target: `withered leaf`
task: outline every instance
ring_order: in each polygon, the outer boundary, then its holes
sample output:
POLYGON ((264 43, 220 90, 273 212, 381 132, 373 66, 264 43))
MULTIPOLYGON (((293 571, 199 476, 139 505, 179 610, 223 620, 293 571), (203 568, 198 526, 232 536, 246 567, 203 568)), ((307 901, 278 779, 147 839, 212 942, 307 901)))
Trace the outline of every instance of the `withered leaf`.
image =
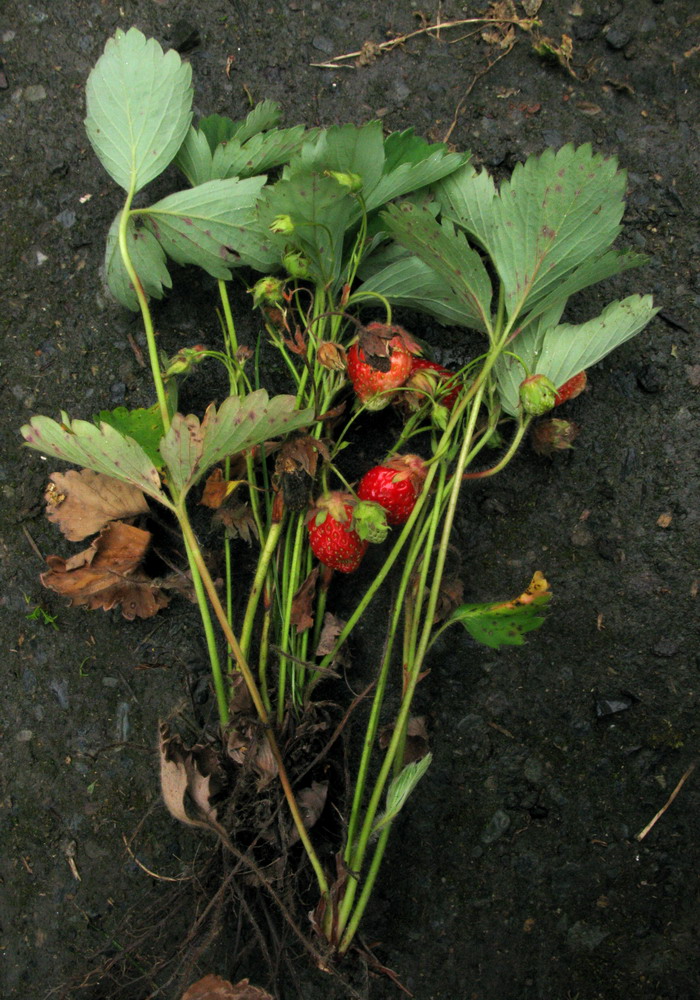
MULTIPOLYGON (((320 782, 314 781, 311 786, 306 787, 297 794, 297 802, 304 826, 308 831, 315 825, 324 809, 327 797, 329 781, 320 782)), ((290 832, 290 845, 296 843, 299 838, 298 832, 294 826, 290 832)))
POLYGON ((302 435, 286 441, 282 446, 276 459, 275 469, 278 474, 285 472, 293 472, 300 468, 304 470, 311 478, 315 478, 319 455, 327 462, 331 460, 328 449, 324 442, 308 435, 302 435))
POLYGON ((49 571, 40 575, 42 585, 70 598, 70 606, 85 605, 92 609, 102 608, 107 611, 121 604, 123 616, 131 621, 136 617, 149 618, 168 605, 169 599, 140 566, 150 543, 151 533, 116 520, 110 523, 91 544, 89 548, 67 559, 54 555, 46 557, 49 571))
POLYGON ((214 516, 214 520, 222 524, 228 537, 233 539, 239 537, 248 544, 252 544, 252 539, 258 537, 257 525, 250 506, 244 502, 217 510, 214 516))
POLYGON ((239 479, 228 480, 224 479, 223 471, 220 467, 216 467, 208 477, 205 483, 204 489, 200 500, 200 504, 214 510, 219 509, 223 503, 235 490, 244 481, 239 479))
POLYGON ((235 984, 216 975, 209 974, 190 986, 180 1000, 275 1000, 272 996, 264 990, 258 987, 251 986, 247 978, 242 980, 235 984))
POLYGON ((63 534, 71 541, 80 541, 99 531, 110 521, 132 517, 149 511, 144 494, 138 487, 89 469, 52 473, 45 495, 46 513, 49 520, 58 525, 63 534))
POLYGON ((210 748, 199 745, 190 749, 186 748, 179 736, 171 736, 166 724, 160 724, 161 789, 164 801, 171 815, 185 824, 199 826, 205 820, 216 821, 216 809, 210 805, 213 777, 218 767, 214 751, 210 748))
MULTIPOLYGON (((410 717, 407 725, 406 740, 404 751, 403 764, 404 765, 423 759, 429 752, 429 738, 424 716, 410 717)), ((386 749, 390 742, 394 729, 394 725, 389 725, 382 728, 378 740, 380 748, 386 749)))
POLYGON ((337 640, 346 623, 346 622, 329 612, 327 612, 324 617, 324 621, 315 655, 321 657, 328 655, 333 652, 337 640))
POLYGON ((314 625, 314 601, 319 571, 318 565, 312 570, 293 597, 291 611, 291 624, 295 625, 298 634, 307 630, 314 625))

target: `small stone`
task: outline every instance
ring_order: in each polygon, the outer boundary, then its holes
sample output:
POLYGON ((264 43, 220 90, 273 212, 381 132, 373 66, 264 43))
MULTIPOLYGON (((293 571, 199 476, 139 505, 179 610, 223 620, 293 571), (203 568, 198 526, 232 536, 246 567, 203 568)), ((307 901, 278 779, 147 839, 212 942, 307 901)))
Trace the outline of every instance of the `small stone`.
POLYGON ((119 679, 114 677, 108 676, 102 677, 102 686, 109 688, 116 688, 119 683, 119 679))
POLYGON ((59 213, 54 220, 61 224, 64 228, 69 229, 75 224, 77 218, 76 214, 73 210, 67 209, 59 213))
POLYGON ((17 742, 28 742, 32 740, 34 736, 33 731, 28 729, 23 729, 18 732, 16 738, 17 742))
POLYGON ((334 48, 333 42, 326 36, 315 36, 312 40, 312 46, 317 50, 327 55, 332 55, 334 48))
POLYGON ((499 840, 509 828, 511 824, 510 816, 504 810, 497 810, 491 818, 482 832, 480 839, 482 843, 489 845, 499 840))
POLYGON ((601 928, 588 924, 583 921, 578 921, 568 929, 567 938, 567 945, 573 950, 579 952, 592 952, 609 934, 601 928))
POLYGON ((613 50, 622 50, 631 40, 632 36, 631 32, 620 27, 612 26, 606 35, 606 42, 613 50))
POLYGON ((46 99, 47 94, 45 88, 41 85, 30 85, 24 89, 23 94, 24 99, 31 102, 37 102, 46 99))

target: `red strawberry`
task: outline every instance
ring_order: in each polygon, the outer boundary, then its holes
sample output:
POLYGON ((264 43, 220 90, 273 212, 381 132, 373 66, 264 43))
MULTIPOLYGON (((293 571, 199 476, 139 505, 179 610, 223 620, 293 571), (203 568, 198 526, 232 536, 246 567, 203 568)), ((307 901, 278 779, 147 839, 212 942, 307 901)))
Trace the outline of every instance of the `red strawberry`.
POLYGON ((309 543, 314 554, 322 563, 330 568, 346 573, 354 572, 359 566, 368 547, 368 542, 361 540, 353 526, 354 497, 350 493, 332 492, 320 498, 308 521, 309 543))
POLYGON ((421 490, 426 474, 424 462, 419 456, 410 454, 395 457, 386 461, 383 465, 375 466, 364 475, 358 489, 359 500, 377 502, 385 509, 387 523, 391 525, 401 525, 407 521, 414 507, 421 490))
POLYGON ((578 396, 586 388, 587 382, 586 370, 580 372, 565 382, 557 391, 554 406, 558 406, 565 402, 578 396))
POLYGON ((393 390, 403 385, 410 374, 413 357, 420 349, 411 336, 399 326, 371 322, 360 334, 357 342, 350 347, 347 353, 347 372, 359 399, 368 409, 379 410, 388 404, 393 390))
POLYGON ((414 391, 409 398, 409 405, 415 404, 416 409, 424 403, 426 396, 438 396, 438 402, 449 410, 454 407, 462 387, 455 374, 437 363, 423 358, 414 357, 412 361, 411 373, 406 386, 414 391), (450 391, 442 395, 442 391, 454 385, 450 391), (424 372, 429 373, 427 377, 420 375, 424 372))

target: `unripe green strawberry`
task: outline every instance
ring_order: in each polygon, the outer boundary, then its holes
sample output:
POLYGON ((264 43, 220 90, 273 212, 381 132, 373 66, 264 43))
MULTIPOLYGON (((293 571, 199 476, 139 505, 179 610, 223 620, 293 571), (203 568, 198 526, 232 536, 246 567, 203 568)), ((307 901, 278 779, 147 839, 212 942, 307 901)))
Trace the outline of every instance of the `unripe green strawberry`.
POLYGON ((551 410, 555 404, 557 390, 552 381, 542 374, 535 374, 528 377, 520 383, 519 390, 520 400, 525 413, 535 416, 539 416, 551 410))
POLYGON ((354 516, 355 498, 350 494, 336 491, 325 495, 319 499, 308 521, 309 542, 313 553, 322 563, 330 568, 346 573, 354 572, 359 566, 368 547, 368 542, 362 540, 354 529, 354 516))
POLYGON ((567 401, 576 397, 583 392, 587 384, 587 379, 586 370, 580 372, 568 380, 557 389, 554 406, 558 406, 567 401))
POLYGON ((361 333, 357 341, 347 351, 347 371, 358 398, 368 409, 375 410, 383 408, 390 402, 392 391, 402 386, 410 375, 413 356, 421 350, 416 343, 402 327, 371 322, 361 333))
POLYGON ((427 397, 436 398, 448 411, 452 410, 459 396, 462 386, 455 374, 437 363, 424 358, 413 357, 411 371, 406 387, 409 391, 405 395, 411 409, 417 409, 425 403, 427 397))
POLYGON ((373 501, 381 505, 386 512, 387 523, 395 526, 403 524, 408 520, 420 493, 426 474, 425 464, 418 455, 404 455, 391 458, 381 465, 373 467, 363 477, 358 488, 358 497, 364 501, 373 501))

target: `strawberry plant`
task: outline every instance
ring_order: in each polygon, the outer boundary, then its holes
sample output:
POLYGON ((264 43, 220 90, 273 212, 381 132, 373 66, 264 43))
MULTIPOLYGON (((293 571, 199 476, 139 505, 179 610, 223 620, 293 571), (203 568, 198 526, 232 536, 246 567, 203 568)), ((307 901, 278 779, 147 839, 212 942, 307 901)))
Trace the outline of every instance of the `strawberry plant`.
MULTIPOLYGON (((21 431, 28 446, 85 470, 52 476, 46 511, 73 542, 99 533, 88 550, 66 561, 54 556, 43 582, 79 603, 106 608, 121 604, 126 617, 155 614, 170 598, 142 569, 150 531, 133 523, 153 503, 168 509, 180 527, 211 663, 219 729, 206 735, 233 797, 254 770, 260 782, 279 782, 292 822, 282 844, 299 842, 315 876, 319 897, 311 919, 315 931, 339 956, 349 951, 370 898, 394 820, 430 766, 430 753, 412 760, 406 749, 413 696, 426 674, 430 648, 445 629, 460 624, 475 641, 493 648, 518 644, 542 623, 551 592, 539 571, 519 597, 494 603, 462 603, 462 584, 447 579, 447 560, 463 482, 503 471, 537 417, 582 391, 586 370, 645 327, 656 311, 649 296, 629 295, 581 324, 564 320, 569 297, 644 262, 640 255, 612 247, 621 230, 625 176, 614 159, 571 145, 527 159, 500 188, 470 157, 404 132, 384 136, 379 122, 318 129, 280 128, 278 107, 264 101, 239 123, 215 114, 192 124, 190 68, 133 28, 112 38, 88 80, 86 129, 96 155, 126 196, 107 236, 105 275, 118 303, 142 314, 156 399, 151 409, 103 411, 94 420, 34 416, 21 431), (361 749, 353 768, 342 838, 333 855, 314 844, 313 827, 325 808, 328 783, 293 784, 300 773, 296 735, 316 710, 314 694, 332 678, 351 634, 391 574, 394 586, 361 749), (172 284, 171 264, 197 266, 217 281, 222 337, 218 347, 192 346, 167 359, 157 349, 152 309, 172 284), (440 366, 392 314, 402 306, 426 313, 452 329, 456 344, 464 327, 481 335, 484 343, 456 372, 440 366), (211 362, 224 365, 230 394, 200 416, 177 412, 179 379, 211 362), (212 509, 222 530, 225 578, 221 596, 192 527, 192 498, 212 509), (396 430, 355 485, 345 460, 360 423, 386 427, 385 412, 393 412, 396 430), (234 271, 249 287, 236 304, 254 308, 262 331, 258 344, 239 345, 229 293, 234 271), (133 199, 172 162, 189 186, 145 207, 133 199), (357 575, 354 610, 344 622, 331 613, 334 572, 357 575), (270 398, 262 383, 270 350, 282 361, 290 391, 270 398), (241 578, 234 553, 241 539, 258 547, 252 579, 241 578), (397 688, 399 709, 386 730, 387 693, 397 688), (233 594, 248 584, 242 611, 234 614, 233 594)), ((197 755, 164 730, 161 742, 164 798, 178 819, 209 827, 231 844, 197 755)), ((535 423, 543 454, 569 447, 578 429, 561 419, 535 423)), ((260 871, 254 846, 238 844, 255 875, 260 871)))

